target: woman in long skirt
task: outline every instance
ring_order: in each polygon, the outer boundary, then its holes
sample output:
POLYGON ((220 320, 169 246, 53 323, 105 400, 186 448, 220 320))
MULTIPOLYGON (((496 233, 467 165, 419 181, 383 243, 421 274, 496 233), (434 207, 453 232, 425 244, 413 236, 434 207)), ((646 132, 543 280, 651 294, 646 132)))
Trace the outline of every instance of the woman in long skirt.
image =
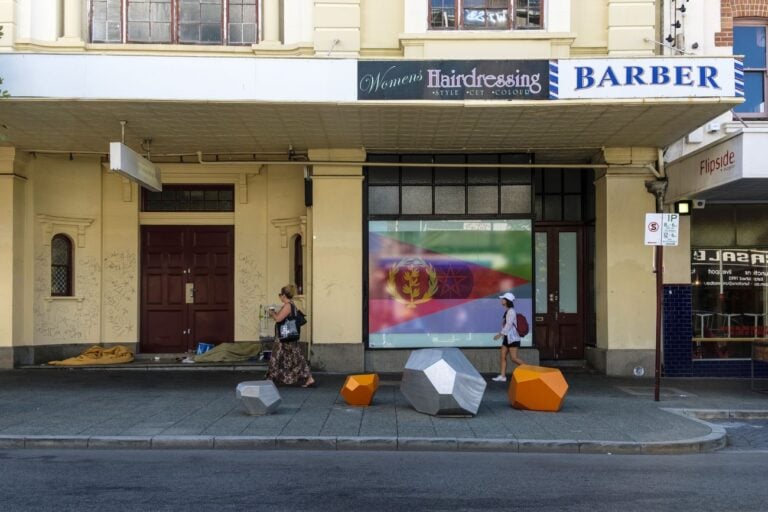
MULTIPOLYGON (((315 387, 315 382, 308 363, 302 353, 298 343, 298 339, 291 341, 280 337, 281 327, 287 319, 295 318, 296 307, 292 300, 295 294, 295 287, 291 284, 280 289, 279 298, 283 304, 279 311, 269 311, 270 317, 276 322, 275 329, 275 340, 265 379, 271 380, 277 385, 289 385, 300 384, 303 388, 315 387)), ((297 324, 297 330, 301 328, 297 324)))

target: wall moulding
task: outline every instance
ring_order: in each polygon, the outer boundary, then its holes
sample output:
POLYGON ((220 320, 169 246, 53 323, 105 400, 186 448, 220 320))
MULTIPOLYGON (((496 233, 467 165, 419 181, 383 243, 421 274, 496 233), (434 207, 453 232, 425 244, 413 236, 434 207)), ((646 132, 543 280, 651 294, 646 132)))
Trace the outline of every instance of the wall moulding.
POLYGON ((69 231, 74 230, 77 234, 77 247, 82 248, 86 246, 86 240, 85 236, 87 228, 96 220, 92 218, 83 218, 55 216, 44 214, 38 214, 37 218, 42 227, 43 237, 43 246, 49 246, 55 230, 64 228, 69 231))
POLYGON ((289 235, 299 234, 301 236, 302 246, 306 246, 306 238, 307 216, 300 216, 298 217, 278 219, 273 219, 271 222, 273 226, 279 229, 281 240, 281 248, 288 248, 288 243, 289 235))
MULTIPOLYGON (((251 163, 227 162, 215 162, 217 163, 173 164, 158 164, 161 169, 161 179, 163 184, 233 184, 236 188, 237 201, 241 204, 248 204, 248 184, 251 178, 260 174, 264 164, 260 164, 255 168, 251 163), (217 164, 230 166, 229 172, 222 173, 213 169, 217 164), (250 167, 232 171, 232 167, 239 166, 250 167)), ((122 193, 124 202, 131 202, 133 198, 132 193, 132 186, 134 182, 122 176, 122 193)), ((109 169, 108 163, 102 163, 102 169, 108 174, 117 174, 109 169)))

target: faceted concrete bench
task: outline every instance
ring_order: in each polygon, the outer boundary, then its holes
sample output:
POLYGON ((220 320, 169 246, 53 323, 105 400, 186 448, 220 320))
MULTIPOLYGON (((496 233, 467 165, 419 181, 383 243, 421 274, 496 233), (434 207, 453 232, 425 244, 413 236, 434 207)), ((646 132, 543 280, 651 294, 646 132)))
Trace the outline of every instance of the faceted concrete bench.
POLYGON ((508 395, 510 403, 514 408, 539 411, 558 412, 561 408, 568 389, 568 385, 559 369, 528 365, 521 365, 514 370, 508 390, 508 395))
POLYGON ((404 370, 401 385, 401 391, 410 404, 419 412, 437 416, 445 415, 458 416, 475 415, 479 408, 487 383, 458 348, 416 349, 411 353, 404 370))
POLYGON ((366 406, 370 405, 377 390, 379 382, 379 378, 377 374, 357 374, 348 376, 341 390, 341 394, 347 403, 354 406, 366 406))
POLYGON ((260 381, 248 381, 237 384, 236 393, 237 399, 241 401, 249 415, 265 415, 273 413, 280 406, 282 399, 276 387, 272 381, 268 380, 260 381))

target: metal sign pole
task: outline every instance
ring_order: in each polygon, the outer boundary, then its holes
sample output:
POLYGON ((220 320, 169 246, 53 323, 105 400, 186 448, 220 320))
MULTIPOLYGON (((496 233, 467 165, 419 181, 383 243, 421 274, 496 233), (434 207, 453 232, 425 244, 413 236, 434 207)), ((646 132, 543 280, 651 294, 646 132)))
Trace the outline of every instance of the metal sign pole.
POLYGON ((662 313, 663 291, 663 245, 659 245, 655 247, 656 297, 656 319, 655 342, 655 374, 654 401, 660 401, 661 352, 661 335, 662 313))
POLYGON ((646 245, 655 245, 656 301, 655 359, 655 373, 654 400, 658 402, 660 398, 661 360, 661 351, 663 289, 663 248, 664 244, 677 245, 679 215, 674 214, 665 219, 664 212, 664 197, 667 186, 667 180, 653 180, 645 182, 646 189, 656 197, 656 222, 646 222, 646 245), (671 230, 671 237, 664 231, 671 230))

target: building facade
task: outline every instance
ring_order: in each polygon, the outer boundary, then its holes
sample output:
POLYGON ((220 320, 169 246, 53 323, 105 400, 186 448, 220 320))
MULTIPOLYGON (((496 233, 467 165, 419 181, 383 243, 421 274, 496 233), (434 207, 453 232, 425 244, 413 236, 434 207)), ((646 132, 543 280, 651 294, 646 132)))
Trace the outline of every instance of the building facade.
MULTIPOLYGON (((650 0, 511 0, 507 2, 334 0, 104 1, 0 2, 0 72, 10 96, 0 101, 0 360, 3 368, 38 363, 75 354, 91 344, 122 344, 145 354, 186 352, 199 344, 259 340, 271 334, 263 313, 285 283, 295 283, 309 322, 303 332, 313 367, 330 371, 399 371, 413 347, 460 346, 482 372, 496 370, 498 353, 492 340, 502 312, 497 296, 511 291, 532 329, 523 341, 523 357, 531 361, 582 359, 609 375, 630 375, 638 366, 652 372, 655 353, 656 282, 653 247, 644 244, 644 214, 657 211, 657 196, 647 191, 666 176, 664 148, 742 102, 743 81, 729 48, 683 57, 663 50, 668 5, 650 0), (114 143, 137 156, 144 172, 159 172, 160 188, 114 171, 114 143)), ((690 286, 692 232, 684 217, 678 245, 665 248, 665 280, 690 286)))
POLYGON ((674 298, 665 310, 670 327, 665 340, 666 374, 682 376, 766 376, 766 323, 768 311, 768 215, 767 170, 765 164, 765 145, 768 140, 768 115, 765 110, 766 36, 765 27, 768 22, 768 1, 724 0, 692 4, 680 1, 667 2, 665 12, 668 16, 665 52, 669 54, 737 55, 744 78, 744 103, 698 127, 668 148, 666 156, 669 185, 667 201, 670 208, 678 201, 691 201, 690 232, 690 278, 668 285, 667 295, 674 298))

